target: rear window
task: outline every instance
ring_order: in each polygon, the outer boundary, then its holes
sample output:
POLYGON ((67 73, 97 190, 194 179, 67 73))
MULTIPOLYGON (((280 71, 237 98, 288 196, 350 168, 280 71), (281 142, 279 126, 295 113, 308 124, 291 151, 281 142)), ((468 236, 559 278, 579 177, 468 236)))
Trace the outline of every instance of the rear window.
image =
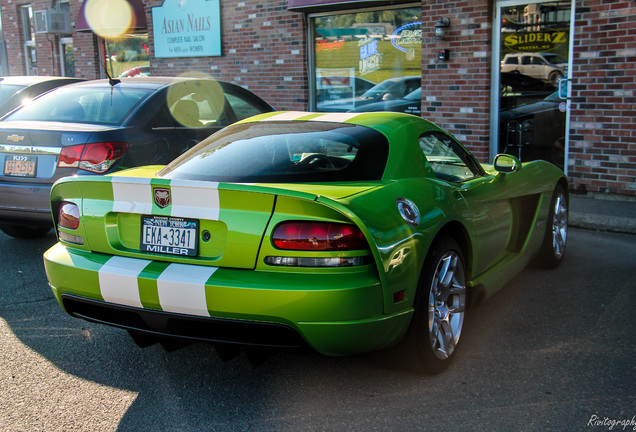
POLYGON ((159 174, 167 178, 225 182, 271 183, 357 181, 380 180, 383 174, 388 154, 388 143, 384 135, 372 129, 355 125, 309 121, 305 122, 271 122, 249 123, 232 126, 214 134, 164 168, 159 174))
POLYGON ((134 108, 151 94, 153 90, 124 88, 120 86, 98 88, 85 86, 73 88, 60 88, 37 99, 17 111, 7 118, 7 120, 32 121, 55 121, 111 125, 120 125, 134 108))
POLYGON ((13 95, 26 86, 18 85, 3 84, 1 85, 0 86, 0 103, 3 103, 13 95))

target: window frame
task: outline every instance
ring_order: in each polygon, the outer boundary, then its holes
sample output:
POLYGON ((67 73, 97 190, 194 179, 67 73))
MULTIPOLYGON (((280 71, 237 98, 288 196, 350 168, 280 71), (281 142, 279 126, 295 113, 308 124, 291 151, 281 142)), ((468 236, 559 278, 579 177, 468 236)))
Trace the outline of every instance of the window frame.
POLYGON ((428 131, 418 136, 418 144, 424 156, 438 179, 454 183, 463 183, 486 175, 485 171, 479 162, 455 139, 451 136, 441 131, 428 131), (433 136, 444 145, 463 162, 473 175, 470 177, 455 181, 439 175, 429 157, 423 149, 419 141, 429 136, 433 136))
MULTIPOLYGON (((316 81, 317 77, 316 72, 316 58, 314 34, 315 32, 315 18, 326 16, 353 14, 369 12, 394 10, 399 9, 420 8, 420 18, 422 15, 422 3, 404 3, 402 4, 397 4, 354 9, 334 10, 323 12, 307 14, 307 31, 306 35, 308 59, 307 58, 308 81, 308 89, 309 93, 308 102, 308 107, 310 111, 317 111, 317 88, 316 81)), ((418 49, 422 50, 421 44, 418 49)))

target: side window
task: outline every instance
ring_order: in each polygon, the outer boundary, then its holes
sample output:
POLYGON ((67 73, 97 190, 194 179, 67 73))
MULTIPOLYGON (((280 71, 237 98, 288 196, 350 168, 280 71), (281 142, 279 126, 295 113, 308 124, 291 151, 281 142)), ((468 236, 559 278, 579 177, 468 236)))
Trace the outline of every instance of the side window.
POLYGON ((522 64, 524 65, 528 65, 532 64, 532 60, 531 56, 523 56, 522 59, 522 64))
POLYGON ((223 111, 224 100, 213 100, 204 95, 194 93, 188 94, 178 100, 169 107, 172 116, 178 123, 177 127, 194 128, 207 128, 228 126, 229 122, 227 118, 227 113, 223 111))
POLYGON ((237 95, 226 92, 225 96, 233 110, 237 118, 237 120, 241 120, 250 117, 254 115, 261 114, 263 110, 245 99, 241 98, 237 95))
POLYGON ((480 176, 482 173, 478 165, 470 155, 458 144, 450 137, 440 132, 430 132, 423 135, 419 138, 419 144, 433 171, 438 178, 452 182, 462 182, 480 176))
POLYGON ((546 63, 543 58, 542 58, 538 56, 534 56, 533 59, 533 64, 538 65, 545 65, 546 63))

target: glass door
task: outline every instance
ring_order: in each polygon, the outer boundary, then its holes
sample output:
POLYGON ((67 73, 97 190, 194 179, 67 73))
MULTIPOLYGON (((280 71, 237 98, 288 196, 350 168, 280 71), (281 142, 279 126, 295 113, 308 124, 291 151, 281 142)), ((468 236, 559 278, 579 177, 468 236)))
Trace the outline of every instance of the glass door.
POLYGON ((497 26, 495 30, 496 50, 493 81, 499 84, 493 90, 493 117, 494 140, 491 144, 491 154, 506 153, 516 156, 523 162, 539 159, 549 161, 566 171, 569 134, 569 87, 568 83, 571 64, 573 5, 570 1, 536 3, 513 1, 504 1, 497 4, 497 26))

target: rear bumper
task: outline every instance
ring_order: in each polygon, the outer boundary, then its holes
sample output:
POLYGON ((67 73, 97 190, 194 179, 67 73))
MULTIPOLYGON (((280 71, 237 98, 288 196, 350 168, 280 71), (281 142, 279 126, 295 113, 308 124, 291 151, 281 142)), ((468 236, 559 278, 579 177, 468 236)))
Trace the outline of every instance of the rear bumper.
POLYGON ((402 338, 411 320, 412 308, 393 315, 383 314, 383 299, 380 283, 371 270, 331 274, 323 272, 307 273, 273 272, 208 267, 110 256, 74 250, 58 243, 45 253, 44 260, 49 282, 57 299, 65 310, 74 316, 131 330, 162 336, 245 345, 290 348, 308 346, 325 355, 344 355, 369 351, 393 345, 402 338))
POLYGON ((23 225, 52 226, 52 220, 50 206, 50 195, 51 185, 46 185, 30 183, 18 184, 18 183, 0 182, 0 222, 23 225))

